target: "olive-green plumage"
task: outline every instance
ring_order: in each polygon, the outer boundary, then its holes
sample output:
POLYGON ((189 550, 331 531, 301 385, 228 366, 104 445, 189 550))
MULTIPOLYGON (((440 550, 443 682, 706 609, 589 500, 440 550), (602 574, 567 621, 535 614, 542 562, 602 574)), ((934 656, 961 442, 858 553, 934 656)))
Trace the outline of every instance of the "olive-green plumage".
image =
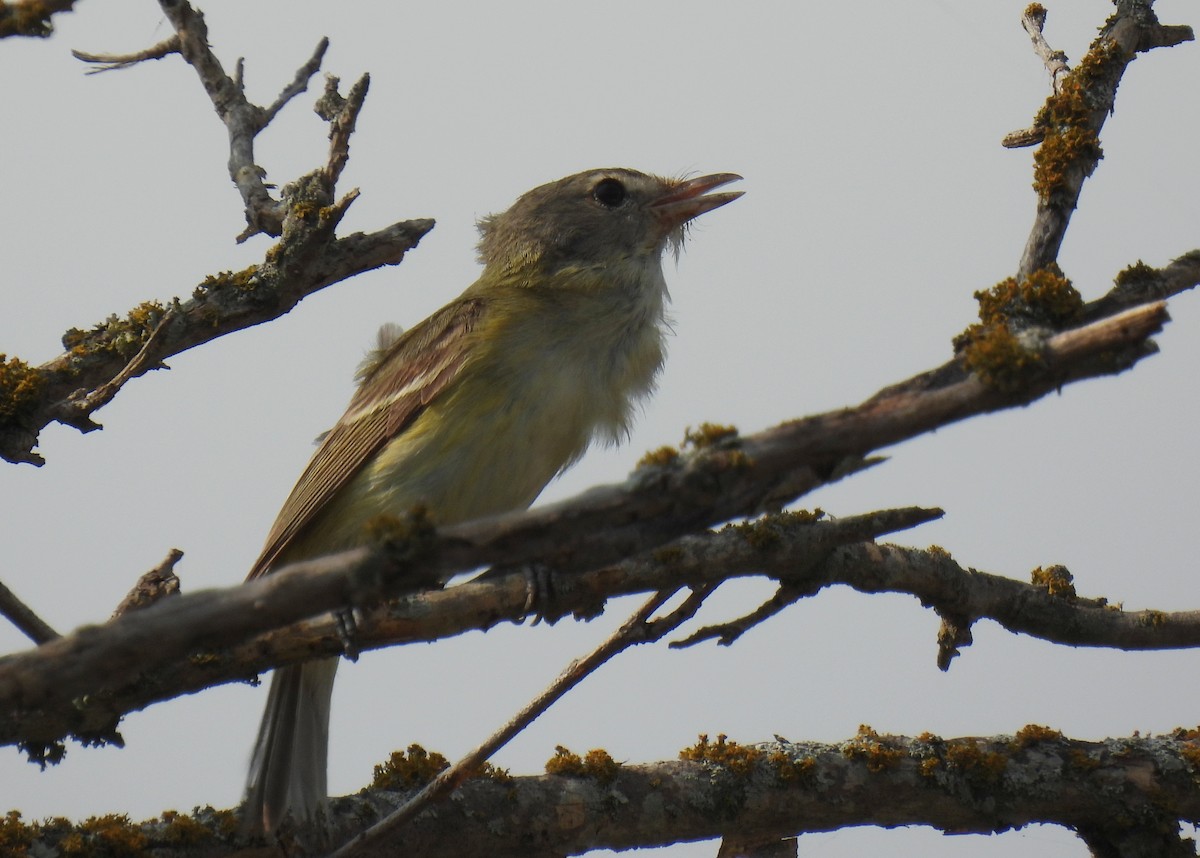
MULTIPOLYGON (((626 435, 635 403, 651 391, 664 358, 666 288, 660 256, 668 246, 680 247, 684 225, 692 218, 735 199, 740 193, 703 194, 738 177, 725 173, 686 181, 660 178, 624 169, 603 169, 574 175, 525 193, 509 210, 481 221, 480 258, 485 267, 479 279, 458 298, 391 342, 384 342, 359 371, 359 386, 344 416, 325 436, 284 506, 249 577, 264 575, 286 564, 363 544, 365 523, 378 515, 402 513, 421 503, 438 523, 447 524, 528 506, 552 477, 578 460, 593 439, 614 443, 626 435)), ((276 671, 251 765, 245 810, 251 830, 273 832, 289 812, 300 819, 313 815, 324 799, 329 704, 337 661, 333 659, 286 667, 276 671)))

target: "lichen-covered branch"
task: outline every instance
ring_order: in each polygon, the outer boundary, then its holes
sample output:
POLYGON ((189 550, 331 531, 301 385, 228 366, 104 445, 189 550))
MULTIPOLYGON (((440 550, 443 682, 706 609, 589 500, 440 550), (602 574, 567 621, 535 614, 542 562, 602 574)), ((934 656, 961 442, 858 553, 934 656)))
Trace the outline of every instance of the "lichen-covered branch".
POLYGON ((1030 30, 1035 46, 1051 71, 1054 90, 1034 120, 1032 138, 1029 132, 1019 133, 1017 145, 1028 145, 1040 136, 1040 145, 1034 156, 1034 188, 1038 196, 1037 214, 1016 275, 1020 280, 1055 263, 1071 217, 1077 205, 1083 185, 1103 157, 1099 135, 1108 116, 1113 112, 1117 89, 1129 63, 1141 52, 1194 39, 1190 26, 1161 26, 1153 11, 1153 0, 1117 0, 1116 9, 1075 69, 1065 74, 1039 35, 1046 11, 1034 3, 1027 9, 1023 21, 1028 30, 1032 20, 1037 34, 1030 30))
POLYGON ((330 285, 379 267, 398 264, 434 225, 431 219, 403 221, 372 233, 357 233, 339 238, 333 233, 345 207, 318 208, 314 202, 311 207, 296 205, 288 218, 288 231, 283 240, 268 251, 261 263, 238 272, 223 272, 196 284, 189 299, 162 303, 152 300, 132 309, 123 317, 113 316, 89 330, 70 329, 63 337, 64 353, 41 366, 31 366, 17 358, 0 354, 0 456, 10 462, 40 465, 44 460, 34 450, 41 430, 54 420, 86 432, 101 428, 90 416, 129 380, 161 365, 165 359, 230 333, 275 319, 289 311, 303 298, 330 285))
MULTIPOLYGON (((413 855, 460 858, 579 854, 594 849, 636 849, 727 836, 752 843, 864 825, 887 827, 921 825, 956 834, 988 834, 1048 823, 1076 831, 1096 855, 1173 856, 1195 854, 1178 832, 1179 822, 1200 822, 1200 737, 1194 729, 1163 736, 1115 738, 1094 742, 1071 739, 1047 727, 1028 725, 1007 736, 943 738, 927 733, 917 737, 885 735, 863 725, 855 736, 839 743, 775 742, 744 745, 723 737, 703 737, 676 760, 634 765, 616 763, 610 753, 597 749, 582 758, 561 748, 546 766, 553 774, 514 777, 491 769, 464 783, 454 798, 357 854, 365 856, 413 855), (1143 842, 1142 851, 1119 851, 1115 846, 1143 842)), ((10 818, 7 834, 49 853, 67 836, 107 836, 107 842, 132 842, 162 858, 229 855, 248 845, 238 839, 235 814, 208 808, 188 817, 176 814, 134 825, 115 815, 72 826, 59 819, 29 826, 10 818)), ((416 746, 378 769, 377 785, 330 802, 333 842, 350 839, 369 821, 394 811, 437 770, 441 758, 416 746)))
MULTIPOLYGON (((309 563, 296 575, 275 574, 224 597, 205 593, 150 611, 129 620, 149 623, 135 628, 154 647, 119 648, 124 653, 138 652, 138 659, 96 658, 105 629, 90 628, 31 652, 0 661, 0 701, 14 700, 0 735, 6 741, 28 741, 35 756, 65 735, 106 729, 114 710, 98 702, 130 681, 130 672, 153 671, 197 651, 209 652, 332 609, 374 605, 380 600, 451 578, 452 574, 485 565, 543 564, 564 573, 581 572, 620 561, 721 522, 780 507, 816 487, 871 464, 868 453, 972 415, 1026 404, 1073 381, 1122 371, 1156 349, 1150 337, 1168 318, 1162 301, 1136 306, 1021 346, 1037 359, 1002 387, 967 369, 961 359, 881 391, 858 406, 790 422, 751 436, 741 437, 733 430, 707 426, 687 437, 690 450, 659 449, 623 484, 594 489, 571 501, 449 528, 435 539, 400 540, 407 553, 402 561, 365 551, 309 563), (182 611, 222 598, 249 600, 240 612, 227 601, 210 621, 159 612, 182 611), (320 578, 316 591, 294 598, 306 575, 327 568, 331 563, 343 577, 320 578), (49 667, 61 658, 69 677, 49 667), (83 698, 96 702, 94 710, 75 706, 83 698), (31 722, 28 712, 42 713, 31 722)), ((1117 288, 1132 294, 1149 287, 1147 277, 1117 288)), ((214 681, 222 681, 251 672, 226 666, 214 681)), ((1186 289, 1188 277, 1155 279, 1154 292, 1167 280, 1186 289)), ((306 659, 320 653, 319 645, 292 656, 306 659)))
POLYGON ((471 524, 406 540, 401 556, 363 549, 297 565, 250 585, 196 594, 109 625, 82 629, 62 641, 0 660, 0 742, 19 742, 36 758, 54 755, 55 745, 70 733, 92 740, 111 738, 111 724, 124 713, 211 685, 248 678, 277 665, 339 654, 344 646, 337 623, 327 618, 293 624, 320 613, 354 605, 361 609, 353 643, 360 650, 437 639, 524 618, 527 611, 528 583, 522 571, 482 578, 450 589, 418 592, 417 566, 426 583, 489 563, 516 564, 536 558, 521 547, 523 532, 558 545, 554 583, 556 611, 586 618, 600 613, 608 599, 622 595, 689 586, 710 587, 736 576, 765 575, 779 581, 779 596, 771 611, 696 635, 729 641, 797 599, 838 583, 864 591, 909 593, 937 611, 956 631, 939 634, 939 665, 945 668, 969 638, 970 624, 981 618, 993 618, 1012 631, 1066 644, 1134 649, 1161 649, 1200 646, 1200 612, 1124 611, 1102 599, 1077 598, 1070 574, 1060 567, 1034 570, 1031 584, 962 568, 940 549, 920 550, 872 543, 876 537, 941 516, 939 510, 902 509, 823 521, 811 514, 785 513, 714 532, 689 535, 606 566, 595 567, 597 554, 615 549, 580 542, 576 521, 609 490, 595 490, 557 508, 547 519, 540 509, 511 519, 471 524), (411 595, 375 608, 380 599, 405 591, 411 595))
POLYGON ((696 587, 685 601, 664 616, 654 616, 675 593, 669 590, 656 593, 616 631, 584 657, 571 662, 554 681, 484 742, 454 764, 441 772, 405 803, 360 833, 331 855, 331 858, 351 858, 373 854, 378 846, 391 840, 395 834, 432 804, 443 802, 464 782, 482 769, 486 761, 557 701, 615 656, 635 645, 656 642, 694 616, 711 589, 706 587, 696 587))
POLYGON ((34 451, 42 428, 54 421, 86 431, 100 428, 91 415, 110 401, 128 381, 163 365, 165 359, 226 334, 279 317, 312 292, 366 271, 398 263, 434 225, 432 219, 402 221, 373 233, 337 237, 336 229, 358 190, 336 197, 336 185, 349 156, 349 139, 365 101, 369 79, 364 75, 344 98, 337 93, 337 79, 330 79, 318 104, 322 116, 331 124, 330 149, 325 163, 284 188, 277 200, 264 181, 265 171, 254 162, 254 139, 288 102, 305 91, 309 80, 318 70, 329 41, 323 40, 272 104, 262 108, 245 98, 240 61, 235 76, 228 75, 208 44, 204 16, 183 0, 164 0, 161 4, 176 33, 147 51, 123 55, 77 54, 80 58, 114 68, 178 53, 195 69, 230 137, 229 174, 242 194, 248 226, 238 240, 261 233, 281 238, 259 263, 239 272, 225 272, 205 279, 192 290, 189 300, 148 301, 120 317, 115 314, 89 331, 69 330, 63 337, 64 354, 45 364, 33 367, 16 357, 0 354, 0 457, 12 462, 40 465, 44 460, 34 451))
MULTIPOLYGON (((184 595, 103 625, 82 628, 66 638, 0 660, 0 744, 24 743, 33 755, 70 734, 96 739, 96 732, 107 735, 115 718, 151 703, 224 682, 250 678, 278 664, 342 652, 338 628, 320 621, 286 629, 293 623, 342 607, 367 607, 358 621, 353 644, 364 650, 405 642, 432 640, 523 618, 527 615, 527 581, 521 572, 452 588, 419 593, 380 608, 381 599, 427 587, 455 570, 466 571, 512 555, 501 536, 465 544, 451 527, 442 536, 424 532, 389 550, 362 549, 299 564, 243 586, 184 595)), ((581 615, 595 615, 608 597, 720 581, 733 574, 714 567, 704 575, 661 569, 651 576, 642 565, 623 570, 601 569, 586 575, 558 574, 557 605, 581 615)), ((814 554, 827 554, 839 545, 872 538, 937 517, 938 511, 896 510, 823 522, 797 519, 795 545, 805 544, 814 554)), ((591 569, 589 558, 579 554, 564 571, 591 569)))

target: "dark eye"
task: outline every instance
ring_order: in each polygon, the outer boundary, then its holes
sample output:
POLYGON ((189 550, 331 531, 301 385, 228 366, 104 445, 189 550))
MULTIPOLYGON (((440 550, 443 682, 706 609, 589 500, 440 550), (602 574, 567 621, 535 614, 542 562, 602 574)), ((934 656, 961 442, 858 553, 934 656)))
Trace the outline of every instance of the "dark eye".
POLYGON ((615 208, 621 205, 627 197, 626 187, 618 180, 612 177, 603 179, 594 186, 592 193, 593 198, 606 208, 615 208))

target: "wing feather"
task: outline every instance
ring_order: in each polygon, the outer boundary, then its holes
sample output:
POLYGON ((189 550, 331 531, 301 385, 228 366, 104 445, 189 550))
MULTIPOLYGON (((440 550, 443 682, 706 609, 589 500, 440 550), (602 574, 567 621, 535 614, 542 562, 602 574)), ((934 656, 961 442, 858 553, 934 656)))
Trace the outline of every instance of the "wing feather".
POLYGON ((264 575, 338 492, 353 478, 378 450, 407 427, 458 375, 468 358, 468 335, 476 326, 485 308, 482 299, 464 298, 451 303, 402 335, 366 372, 343 417, 325 436, 284 504, 268 536, 263 550, 251 569, 248 580, 264 575))

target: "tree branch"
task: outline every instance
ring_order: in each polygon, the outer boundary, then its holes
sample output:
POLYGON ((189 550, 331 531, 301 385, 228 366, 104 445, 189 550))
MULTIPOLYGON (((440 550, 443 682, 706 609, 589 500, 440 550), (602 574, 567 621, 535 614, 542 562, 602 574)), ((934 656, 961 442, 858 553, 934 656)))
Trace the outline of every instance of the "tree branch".
POLYGON ((242 194, 248 227, 238 238, 239 243, 260 232, 275 236, 282 235, 286 206, 283 202, 272 198, 264 180, 265 172, 254 160, 254 140, 288 101, 306 90, 308 81, 319 68, 328 44, 328 39, 322 39, 311 57, 298 71, 294 79, 268 109, 249 102, 245 95, 242 63, 239 59, 235 76, 231 78, 209 46, 207 28, 203 14, 193 9, 186 0, 161 0, 160 5, 177 34, 180 53, 196 72, 218 115, 228 129, 230 144, 229 175, 242 194))
POLYGON ((145 61, 161 59, 172 54, 180 53, 180 40, 178 34, 174 34, 166 39, 144 50, 125 54, 98 54, 74 50, 70 51, 73 57, 83 62, 94 64, 98 66, 87 71, 88 75, 126 68, 145 61))
MULTIPOLYGON (((627 850, 721 837, 756 843, 862 825, 889 827, 924 825, 953 834, 991 834, 1035 824, 1055 824, 1076 830, 1097 855, 1176 856, 1192 854, 1178 833, 1178 822, 1200 822, 1200 793, 1195 788, 1200 750, 1196 730, 1179 730, 1168 736, 1119 738, 1093 742, 1067 738, 1051 729, 1030 724, 1010 736, 942 738, 927 733, 915 738, 879 734, 864 725, 852 739, 832 744, 783 741, 744 745, 719 737, 683 750, 678 761, 585 768, 577 775, 485 776, 465 782, 453 801, 419 817, 361 855, 366 856, 420 855, 424 858, 496 858, 578 854, 595 849, 627 850), (1139 841, 1143 851, 1121 851, 1139 841)), ((193 858, 232 854, 240 848, 232 813, 209 808, 187 818, 175 814, 132 827, 121 818, 92 820, 77 829, 57 819, 12 830, 26 838, 33 852, 51 852, 68 836, 94 835, 100 822, 127 837, 134 833, 160 858, 193 858)), ((371 788, 330 802, 334 842, 345 841, 361 830, 363 820, 383 816, 404 804, 412 793, 371 788)))
MULTIPOLYGON (((121 688, 131 677, 160 668, 197 651, 212 651, 326 611, 364 606, 449 579, 453 574, 486 565, 519 565, 536 561, 563 572, 580 572, 627 558, 720 522, 783 506, 815 487, 871 464, 864 456, 871 451, 976 414, 1027 403, 1072 381, 1121 371, 1156 349, 1149 338, 1167 318, 1163 302, 1137 306, 1046 338, 1039 351, 1040 370, 1019 389, 998 390, 967 372, 958 360, 882 391, 858 406, 790 422, 746 438, 711 426, 689 436, 692 452, 658 451, 624 484, 593 489, 572 501, 448 528, 440 536, 406 541, 400 558, 365 550, 301 564, 294 575, 275 574, 226 594, 202 593, 125 619, 148 624, 120 628, 132 637, 117 647, 118 656, 96 658, 108 628, 87 628, 35 651, 0 660, 0 701, 13 700, 0 731, 0 740, 30 742, 34 757, 69 733, 88 736, 90 730, 106 730, 115 711, 106 706, 78 707, 77 700, 101 701, 103 689, 121 688), (119 656, 137 651, 138 659, 119 656)), ((217 681, 249 675, 227 666, 217 681)), ((300 655, 302 659, 318 655, 317 647, 300 655)))
POLYGON ((0 582, 0 614, 7 618, 24 634, 36 644, 41 644, 60 637, 59 633, 43 620, 5 585, 0 582))
MULTIPOLYGON (((277 665, 339 654, 343 645, 336 623, 328 618, 264 632, 321 612, 368 603, 414 587, 413 566, 434 577, 520 556, 519 540, 508 545, 515 521, 485 539, 478 524, 471 544, 459 538, 463 528, 452 528, 401 560, 364 549, 296 565, 257 582, 221 591, 198 593, 108 625, 82 629, 63 641, 0 660, 0 742, 22 742, 35 758, 70 733, 93 739, 110 735, 115 717, 158 701, 220 683, 248 678, 277 665)), ((590 548, 572 555, 570 527, 559 528, 564 543, 555 594, 561 607, 583 618, 600 614, 607 599, 621 595, 688 586, 714 586, 731 577, 762 574, 781 582, 780 609, 801 596, 841 582, 864 592, 909 592, 969 633, 970 623, 987 616, 1013 631, 1067 644, 1137 649, 1200 647, 1200 612, 1122 611, 1103 600, 1077 598, 1065 569, 1038 570, 1032 585, 960 567, 941 549, 917 550, 862 542, 940 516, 939 510, 907 509, 818 522, 809 514, 788 513, 710 533, 687 536, 638 556, 599 568, 590 565, 590 548)), ((361 650, 436 639, 524 618, 528 583, 518 573, 417 594, 361 614, 353 643, 361 650)), ((944 668, 964 641, 961 635, 940 640, 939 664, 944 668)), ((561 522, 584 510, 595 491, 560 506, 561 522)), ((541 509, 525 514, 529 528, 540 529, 541 509)))
POLYGON ((363 76, 344 99, 336 92, 337 79, 330 79, 317 107, 331 125, 330 151, 325 164, 285 187, 280 200, 272 198, 254 157, 254 139, 289 101, 306 90, 308 81, 318 70, 329 41, 323 38, 312 55, 267 109, 253 104, 244 96, 241 63, 231 78, 208 46, 204 17, 183 0, 162 0, 161 4, 177 34, 143 53, 118 56, 77 55, 82 59, 120 66, 177 52, 193 66, 230 135, 229 173, 242 193, 249 225, 239 241, 260 232, 281 237, 259 265, 206 278, 185 302, 174 298, 167 306, 152 300, 132 309, 123 319, 114 315, 88 332, 72 329, 63 336, 64 354, 38 368, 0 354, 0 456, 11 462, 41 465, 44 460, 34 452, 42 428, 55 421, 86 432, 101 428, 90 415, 112 399, 126 382, 158 367, 167 358, 218 337, 283 315, 309 294, 360 273, 399 262, 435 224, 431 219, 403 221, 373 233, 336 237, 335 230, 359 191, 353 190, 335 200, 336 183, 349 157, 349 140, 366 97, 368 78, 363 76))
MULTIPOLYGON (((1076 68, 1063 76, 1056 65, 1051 74, 1057 86, 1033 122, 1043 138, 1035 157, 1035 188, 1039 199, 1036 217, 1019 266, 1017 280, 1024 279, 1055 262, 1071 216, 1076 207, 1084 183, 1103 157, 1098 136, 1114 106, 1117 89, 1128 65, 1138 52, 1193 39, 1190 27, 1162 27, 1153 13, 1153 0, 1117 0, 1115 11, 1076 68)), ((1040 22, 1035 22, 1036 30, 1040 34, 1040 22)))
POLYGON ((479 771, 483 763, 565 695, 612 658, 634 645, 657 641, 695 615, 710 588, 695 588, 690 597, 665 617, 650 619, 674 594, 666 591, 657 593, 618 629, 584 658, 571 663, 553 683, 483 743, 454 765, 446 769, 404 804, 337 850, 330 858, 345 858, 368 855, 380 844, 386 842, 433 802, 443 801, 465 781, 479 771))

